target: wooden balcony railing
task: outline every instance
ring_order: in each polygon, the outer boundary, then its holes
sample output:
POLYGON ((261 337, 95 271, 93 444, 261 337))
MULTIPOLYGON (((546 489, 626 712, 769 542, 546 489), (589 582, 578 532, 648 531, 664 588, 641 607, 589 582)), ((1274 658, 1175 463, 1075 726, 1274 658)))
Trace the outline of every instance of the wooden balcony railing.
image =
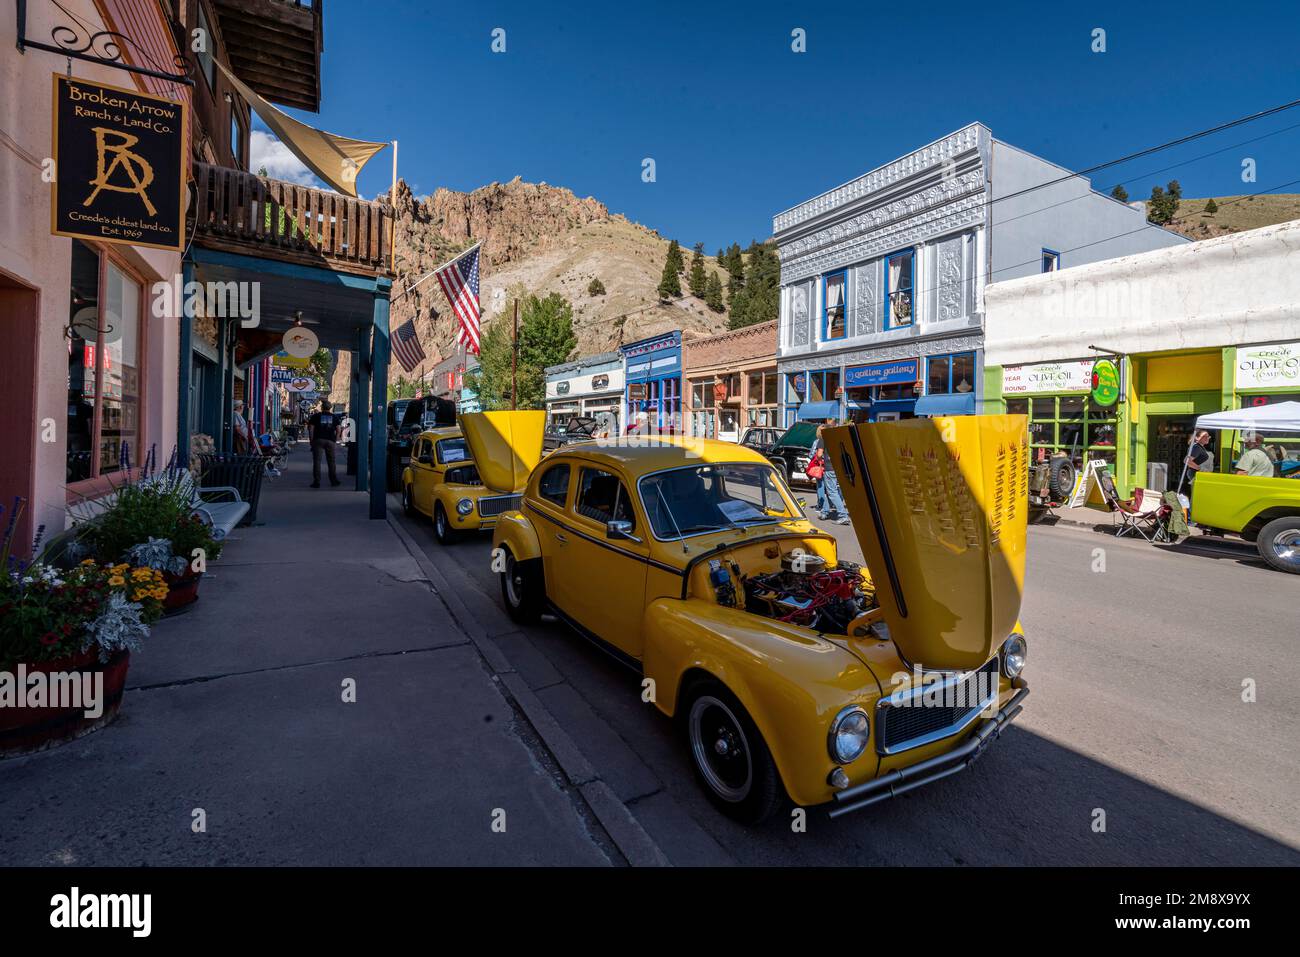
POLYGON ((367 275, 390 274, 392 207, 327 191, 262 177, 239 170, 195 162, 194 167, 197 194, 191 210, 195 243, 203 247, 367 275))

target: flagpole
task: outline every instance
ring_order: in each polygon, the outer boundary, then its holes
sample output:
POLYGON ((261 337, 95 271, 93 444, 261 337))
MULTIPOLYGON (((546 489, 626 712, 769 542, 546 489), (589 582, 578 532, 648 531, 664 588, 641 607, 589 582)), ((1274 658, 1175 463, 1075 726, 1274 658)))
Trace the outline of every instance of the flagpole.
POLYGON ((397 166, 398 140, 392 140, 393 149, 392 172, 392 186, 389 198, 393 208, 393 213, 390 223, 390 271, 395 271, 395 226, 397 215, 396 201, 397 195, 397 183, 398 179, 397 166))

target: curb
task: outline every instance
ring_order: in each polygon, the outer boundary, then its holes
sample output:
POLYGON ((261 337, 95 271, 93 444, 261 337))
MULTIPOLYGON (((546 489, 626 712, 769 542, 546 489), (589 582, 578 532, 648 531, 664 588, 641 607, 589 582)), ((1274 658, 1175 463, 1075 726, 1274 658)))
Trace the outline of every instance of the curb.
POLYGON ((505 695, 522 713, 544 744, 572 786, 589 808, 620 852, 632 866, 671 866, 671 862, 626 806, 603 780, 573 740, 530 688, 438 568, 426 557, 418 543, 402 525, 394 507, 390 503, 386 510, 387 523, 414 559, 434 590, 448 607, 455 622, 465 633, 484 659, 505 695))

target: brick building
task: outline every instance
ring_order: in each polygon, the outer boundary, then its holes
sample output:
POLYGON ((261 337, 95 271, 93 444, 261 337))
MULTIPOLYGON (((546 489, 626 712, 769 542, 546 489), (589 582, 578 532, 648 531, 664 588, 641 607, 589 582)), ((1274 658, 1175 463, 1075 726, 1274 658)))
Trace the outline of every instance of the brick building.
POLYGON ((686 340, 683 344, 683 373, 687 382, 689 434, 738 442, 746 427, 779 427, 779 399, 776 360, 777 322, 773 320, 708 337, 686 340))

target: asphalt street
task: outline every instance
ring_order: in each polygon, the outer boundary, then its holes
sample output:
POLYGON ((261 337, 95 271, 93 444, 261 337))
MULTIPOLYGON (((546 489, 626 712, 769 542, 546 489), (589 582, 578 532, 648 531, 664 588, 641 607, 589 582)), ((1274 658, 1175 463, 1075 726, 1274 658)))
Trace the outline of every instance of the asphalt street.
MULTIPOLYGON (((556 621, 519 631, 503 614, 486 534, 442 549, 426 520, 401 519, 404 526, 602 777, 673 864, 785 864, 1300 865, 1299 760, 1295 745, 1300 706, 1300 665, 1295 654, 1300 580, 1268 569, 1244 548, 1164 549, 1079 525, 1031 528, 1023 621, 1030 643, 1027 677, 1033 691, 1020 718, 970 771, 856 815, 832 821, 814 809, 803 832, 778 819, 755 831, 737 826, 714 811, 694 782, 687 753, 674 725, 641 700, 638 676, 556 621)), ((844 558, 861 560, 852 528, 826 525, 842 543, 844 558)))

